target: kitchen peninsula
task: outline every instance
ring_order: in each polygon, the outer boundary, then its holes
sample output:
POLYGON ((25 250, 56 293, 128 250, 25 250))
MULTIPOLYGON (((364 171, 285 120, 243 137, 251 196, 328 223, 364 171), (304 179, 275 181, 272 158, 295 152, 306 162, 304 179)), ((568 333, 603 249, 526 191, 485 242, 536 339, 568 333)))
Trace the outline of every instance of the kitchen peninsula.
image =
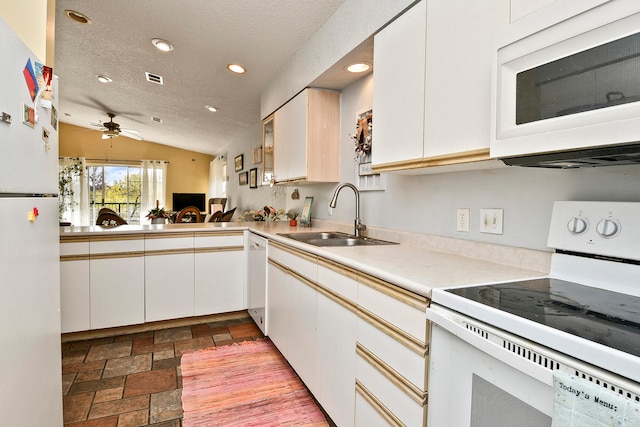
POLYGON ((549 253, 375 228, 368 230, 370 236, 400 243, 396 245, 344 247, 318 247, 283 237, 279 233, 319 231, 350 231, 348 226, 317 220, 312 228, 290 227, 288 222, 242 222, 122 226, 113 228, 89 227, 61 227, 61 298, 63 331, 68 332, 243 310, 248 309, 248 236, 252 232, 268 239, 267 288, 266 320, 267 334, 338 425, 375 425, 379 417, 396 420, 405 425, 424 425, 427 405, 427 379, 430 327, 424 315, 429 306, 431 290, 439 287, 544 276, 548 270, 549 253))

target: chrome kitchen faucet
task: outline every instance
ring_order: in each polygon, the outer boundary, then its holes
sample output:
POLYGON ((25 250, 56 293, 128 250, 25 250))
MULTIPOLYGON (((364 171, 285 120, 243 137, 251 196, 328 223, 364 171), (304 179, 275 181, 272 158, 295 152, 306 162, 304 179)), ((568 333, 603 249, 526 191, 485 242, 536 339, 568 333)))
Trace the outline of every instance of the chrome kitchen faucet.
POLYGON ((362 224, 360 218, 360 213, 359 190, 353 184, 349 183, 341 183, 335 190, 334 194, 329 205, 332 208, 336 208, 338 195, 341 189, 345 187, 349 187, 354 191, 356 199, 356 217, 354 223, 354 234, 357 238, 361 236, 361 232, 366 230, 366 225, 362 224))

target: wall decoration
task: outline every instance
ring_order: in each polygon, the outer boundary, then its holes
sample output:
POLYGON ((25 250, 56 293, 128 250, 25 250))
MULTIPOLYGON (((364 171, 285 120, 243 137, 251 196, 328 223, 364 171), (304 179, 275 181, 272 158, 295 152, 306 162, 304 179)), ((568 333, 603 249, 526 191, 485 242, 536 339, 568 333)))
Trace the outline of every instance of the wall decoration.
POLYGON ((356 115, 356 133, 350 136, 355 140, 355 161, 362 163, 371 162, 370 158, 372 145, 372 109, 356 115))
POLYGON ((314 197, 312 196, 306 196, 305 200, 302 213, 298 221, 301 226, 311 226, 311 210, 313 202, 314 197))
POLYGON ((262 161, 262 146, 257 146, 259 147, 254 147, 252 152, 253 156, 253 162, 254 164, 261 163, 262 161))
POLYGON ((239 174, 239 185, 247 185, 248 183, 248 172, 243 172, 239 174))
POLYGON ((241 154, 235 157, 235 171, 238 172, 242 171, 244 167, 244 156, 245 155, 241 154))
POLYGON ((257 179, 258 175, 257 168, 251 168, 249 172, 249 187, 252 188, 257 188, 257 179))

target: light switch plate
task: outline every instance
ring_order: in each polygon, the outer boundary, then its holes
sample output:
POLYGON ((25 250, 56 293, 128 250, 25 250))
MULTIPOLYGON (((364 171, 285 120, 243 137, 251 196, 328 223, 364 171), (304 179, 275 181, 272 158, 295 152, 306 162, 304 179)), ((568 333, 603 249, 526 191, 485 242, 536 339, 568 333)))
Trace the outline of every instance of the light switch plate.
POLYGON ((480 209, 480 232, 483 233, 496 234, 503 235, 503 209, 480 209))

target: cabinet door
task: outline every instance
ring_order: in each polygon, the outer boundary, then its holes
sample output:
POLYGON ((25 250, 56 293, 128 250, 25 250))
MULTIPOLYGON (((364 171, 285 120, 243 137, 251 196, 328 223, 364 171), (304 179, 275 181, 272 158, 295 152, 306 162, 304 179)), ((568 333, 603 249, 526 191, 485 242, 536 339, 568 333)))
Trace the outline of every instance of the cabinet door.
MULTIPOLYGON (((233 246, 222 246, 206 248, 196 247, 195 262, 195 315, 203 315, 242 310, 246 308, 244 291, 245 287, 245 255, 242 243, 242 235, 235 237, 240 240, 233 246)), ((195 246, 199 245, 197 236, 195 246)))
POLYGON ((90 264, 91 286, 91 329, 95 329, 144 323, 145 319, 144 286, 144 258, 142 254, 136 256, 107 257, 99 259, 91 259, 90 264))
POLYGON ((307 94, 306 89, 284 105, 275 113, 274 132, 274 173, 276 181, 280 181, 304 178, 306 175, 306 136, 307 102, 307 94))
POLYGON ((270 338, 285 358, 289 359, 288 344, 288 340, 290 325, 290 306, 291 302, 290 295, 291 284, 290 275, 280 267, 270 262, 269 261, 267 273, 267 330, 270 338))
POLYGON ((423 156, 425 84, 426 0, 423 0, 397 19, 375 36, 374 43, 374 70, 373 93, 374 139, 372 153, 372 165, 380 165, 411 161, 421 161, 423 156))
POLYGON ((459 0, 428 0, 426 19, 427 23, 425 106, 424 114, 425 130, 424 158, 478 150, 488 150, 491 97, 491 61, 492 35, 495 30, 509 23, 510 0, 477 1, 459 0))
POLYGON ((63 256, 60 263, 60 296, 61 318, 61 332, 64 333, 87 330, 90 330, 90 294, 89 261, 87 252, 85 259, 67 259, 63 256))
POLYGON ((146 235, 145 240, 145 317, 146 322, 192 316, 194 315, 194 238, 193 233, 178 233, 172 234, 166 233, 166 236, 152 235, 146 235))

